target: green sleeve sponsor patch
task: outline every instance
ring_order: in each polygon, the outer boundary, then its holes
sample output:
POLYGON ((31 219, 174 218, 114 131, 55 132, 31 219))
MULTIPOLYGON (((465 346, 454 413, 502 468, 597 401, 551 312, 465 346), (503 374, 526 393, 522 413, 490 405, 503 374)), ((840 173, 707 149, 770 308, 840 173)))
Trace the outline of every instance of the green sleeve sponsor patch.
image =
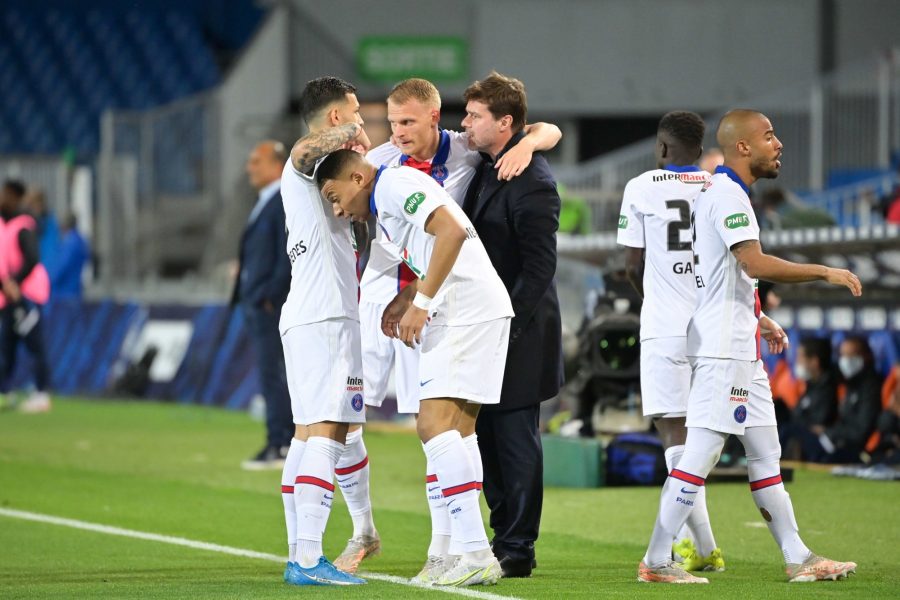
POLYGON ((620 214, 618 224, 618 228, 621 229, 626 229, 628 226, 628 218, 625 214, 620 214))
POLYGON ((743 227, 748 227, 750 224, 750 219, 747 213, 736 213, 725 218, 724 225, 729 229, 735 229, 743 227))
POLYGON ((426 198, 424 192, 415 192, 408 197, 405 202, 404 207, 405 212, 411 215, 415 213, 419 206, 426 198))

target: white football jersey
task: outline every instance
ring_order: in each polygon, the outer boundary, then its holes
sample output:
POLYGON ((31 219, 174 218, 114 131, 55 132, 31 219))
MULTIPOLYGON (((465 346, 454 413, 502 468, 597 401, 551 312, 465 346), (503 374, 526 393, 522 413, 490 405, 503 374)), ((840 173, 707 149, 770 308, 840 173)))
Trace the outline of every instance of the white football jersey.
POLYGON ((467 231, 468 235, 451 270, 432 302, 430 311, 431 323, 451 326, 476 324, 513 315, 512 305, 505 287, 495 270, 473 226, 460 207, 434 179, 411 167, 397 166, 380 168, 370 200, 371 212, 377 217, 379 226, 385 238, 399 249, 401 258, 420 279, 426 276, 435 238, 424 230, 427 219, 438 207, 445 207, 467 231))
POLYGON ((693 356, 753 361, 759 357, 758 319, 759 315, 759 302, 757 292, 757 280, 750 277, 744 272, 730 250, 734 244, 748 240, 759 240, 759 227, 748 196, 748 189, 735 173, 726 167, 719 167, 694 201, 694 249, 697 280, 697 305, 688 327, 687 354, 693 356))
POLYGON ((291 283, 289 293, 281 312, 280 329, 282 335, 292 327, 338 318, 358 319, 358 284, 356 270, 356 257, 351 238, 351 224, 349 220, 334 217, 332 207, 319 193, 314 178, 297 172, 289 159, 282 173, 281 190, 286 219, 287 239, 287 253, 291 263, 291 283))
POLYGON ((685 336, 688 323, 695 307, 696 287, 691 240, 691 217, 694 199, 711 175, 695 166, 680 167, 668 166, 664 168, 648 171, 630 180, 625 189, 619 218, 617 240, 620 245, 645 249, 645 261, 643 278, 644 298, 641 315, 640 340, 685 336))
MULTIPOLYGON (((467 189, 481 160, 479 152, 468 149, 467 136, 462 133, 441 129, 441 139, 437 153, 432 159, 432 177, 441 184, 451 197, 462 207, 467 189)), ((360 301, 381 304, 388 304, 399 291, 400 282, 399 277, 401 260, 396 246, 385 239, 379 227, 371 246, 369 259, 360 283, 361 291, 360 301)), ((396 166, 404 163, 407 157, 394 145, 388 142, 371 150, 367 155, 367 159, 376 166, 396 166)))

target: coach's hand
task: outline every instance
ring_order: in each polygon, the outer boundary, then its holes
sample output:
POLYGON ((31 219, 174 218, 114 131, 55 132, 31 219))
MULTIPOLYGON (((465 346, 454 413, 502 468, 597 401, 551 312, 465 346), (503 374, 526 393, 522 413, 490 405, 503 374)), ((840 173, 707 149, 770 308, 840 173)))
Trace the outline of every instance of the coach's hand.
POLYGON ((410 348, 414 348, 421 343, 421 332, 426 324, 428 315, 427 311, 411 305, 404 315, 400 322, 399 328, 401 341, 410 348))
POLYGON ((773 354, 780 354, 789 346, 789 339, 781 326, 768 316, 764 315, 760 317, 759 322, 761 336, 768 344, 769 352, 773 354))

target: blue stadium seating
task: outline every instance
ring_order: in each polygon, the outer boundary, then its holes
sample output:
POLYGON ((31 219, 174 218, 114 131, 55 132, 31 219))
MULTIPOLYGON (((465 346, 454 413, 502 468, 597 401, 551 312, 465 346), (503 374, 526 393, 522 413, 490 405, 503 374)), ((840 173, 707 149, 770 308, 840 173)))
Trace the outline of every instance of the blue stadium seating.
POLYGON ((0 99, 0 117, 5 125, 0 130, 0 153, 59 153, 70 147, 80 156, 89 157, 99 150, 100 117, 107 108, 145 109, 161 105, 216 85, 222 77, 212 47, 204 37, 203 27, 195 11, 179 9, 170 4, 145 3, 116 11, 99 2, 94 8, 88 2, 76 4, 56 3, 48 11, 23 3, 13 3, 0 9, 0 89, 7 91, 0 99))

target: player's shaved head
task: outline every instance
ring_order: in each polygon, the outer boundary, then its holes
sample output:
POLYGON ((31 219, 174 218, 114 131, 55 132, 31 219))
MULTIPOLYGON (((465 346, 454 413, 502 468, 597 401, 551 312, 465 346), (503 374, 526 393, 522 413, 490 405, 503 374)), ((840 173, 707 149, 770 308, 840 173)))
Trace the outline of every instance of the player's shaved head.
POLYGON ((748 109, 735 109, 725 114, 720 121, 717 130, 717 142, 723 152, 726 166, 738 172, 747 185, 760 178, 777 178, 781 165, 780 160, 783 146, 774 133, 774 128, 769 119, 759 111, 748 109))
POLYGON ((769 125, 768 119, 758 111, 747 109, 734 109, 723 116, 719 123, 716 136, 718 145, 722 148, 727 160, 729 153, 734 153, 738 142, 748 139, 754 135, 760 126, 769 125))
POLYGON ((328 180, 340 180, 345 178, 355 169, 361 166, 364 166, 365 160, 361 154, 352 150, 346 149, 340 149, 328 155, 318 167, 316 170, 316 182, 320 191, 328 180))

